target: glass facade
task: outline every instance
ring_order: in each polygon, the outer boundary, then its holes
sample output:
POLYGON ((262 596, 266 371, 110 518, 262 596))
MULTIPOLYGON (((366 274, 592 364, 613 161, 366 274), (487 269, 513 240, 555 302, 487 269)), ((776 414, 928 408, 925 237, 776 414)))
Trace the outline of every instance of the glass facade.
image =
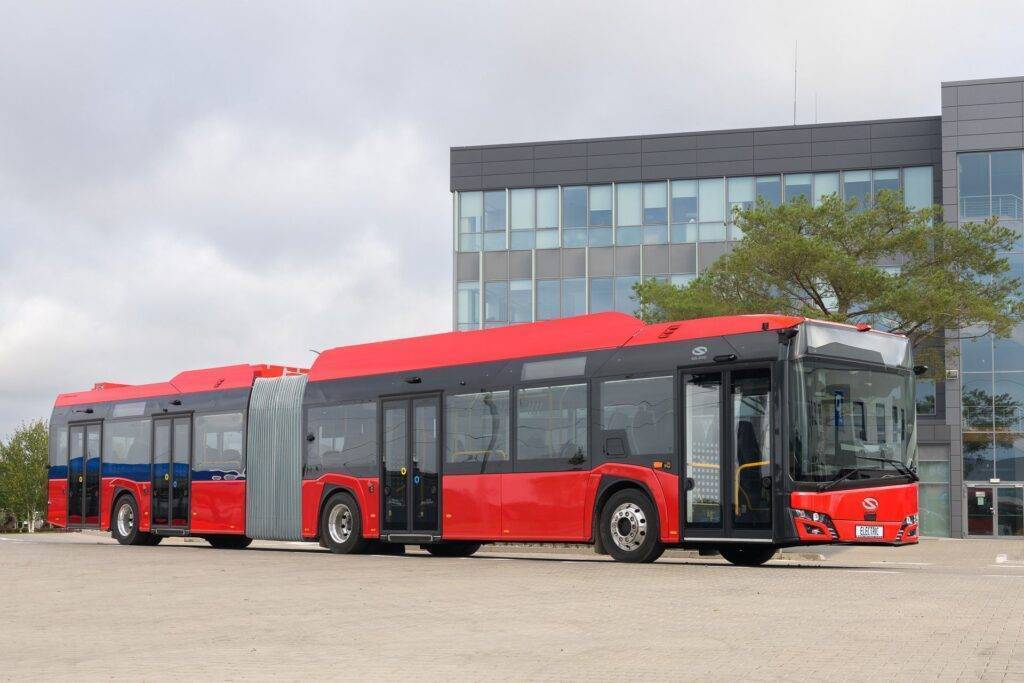
POLYGON ((608 311, 637 312, 632 287, 645 278, 657 278, 683 287, 714 259, 728 251, 730 243, 744 237, 731 219, 735 210, 752 207, 758 198, 774 205, 803 198, 816 204, 831 193, 858 199, 862 206, 881 189, 902 190, 908 203, 916 208, 932 204, 933 170, 931 166, 903 168, 692 179, 459 192, 455 198, 455 241, 457 257, 477 255, 476 267, 456 276, 456 328, 465 330, 608 311), (486 266, 495 255, 505 259, 495 273, 486 266))
MULTIPOLYGON (((960 415, 962 434, 962 471, 966 534, 973 536, 1021 536, 1024 532, 1020 502, 1024 485, 1024 327, 1020 326, 1006 339, 995 339, 983 329, 967 329, 960 332, 960 415)), ((981 221, 993 216, 1020 235, 1024 192, 1021 149, 962 153, 957 155, 957 211, 960 222, 981 221)), ((1024 263, 1024 247, 1018 242, 1013 251, 1002 254, 1010 260, 1012 275, 1019 277, 1024 263)), ((935 472, 936 477, 948 477, 948 472, 935 472)))

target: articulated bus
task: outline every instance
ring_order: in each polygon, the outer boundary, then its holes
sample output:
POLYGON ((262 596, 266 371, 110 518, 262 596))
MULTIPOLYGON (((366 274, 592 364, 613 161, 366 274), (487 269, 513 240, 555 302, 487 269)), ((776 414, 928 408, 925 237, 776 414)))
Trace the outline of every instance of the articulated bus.
POLYGON ((254 539, 313 541, 337 553, 400 552, 414 544, 437 556, 466 556, 493 542, 586 542, 619 561, 651 562, 667 548, 710 549, 739 565, 761 565, 781 547, 834 543, 904 545, 918 542, 914 369, 907 339, 869 329, 777 315, 746 315, 647 325, 625 314, 606 313, 487 330, 449 333, 329 349, 307 369, 265 365, 240 365, 184 372, 167 382, 142 385, 99 383, 92 390, 59 395, 51 419, 48 521, 59 526, 108 530, 122 544, 151 545, 168 536, 197 536, 220 548, 244 548, 254 539))

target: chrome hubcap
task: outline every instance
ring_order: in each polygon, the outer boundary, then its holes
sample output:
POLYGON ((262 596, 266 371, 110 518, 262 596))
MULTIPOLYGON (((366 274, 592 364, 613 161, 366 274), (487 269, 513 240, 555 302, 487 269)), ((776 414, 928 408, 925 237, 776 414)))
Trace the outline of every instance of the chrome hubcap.
POLYGON ((623 503, 615 509, 610 520, 610 530, 612 539, 618 548, 625 551, 633 551, 641 547, 645 540, 647 533, 647 520, 644 511, 634 503, 623 503))
POLYGON ((126 537, 131 534, 134 526, 134 513, 130 504, 123 504, 118 511, 117 520, 118 532, 122 537, 126 537))
POLYGON ((332 540, 337 544, 342 544, 348 540, 352 533, 353 529, 353 518, 352 513, 348 506, 342 503, 334 506, 330 513, 328 523, 328 530, 332 540))

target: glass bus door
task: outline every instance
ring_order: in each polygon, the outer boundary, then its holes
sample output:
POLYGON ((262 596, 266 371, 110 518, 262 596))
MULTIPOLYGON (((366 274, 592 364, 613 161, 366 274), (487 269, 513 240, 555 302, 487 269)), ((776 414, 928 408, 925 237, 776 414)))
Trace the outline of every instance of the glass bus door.
POLYGON ((101 469, 101 423, 85 424, 69 426, 68 493, 68 523, 73 525, 98 526, 99 519, 101 469))
POLYGON ((689 540, 770 540, 772 535, 772 448, 771 373, 767 367, 726 371, 716 370, 689 372, 682 377, 683 424, 682 429, 683 465, 682 518, 683 538, 689 540))
POLYGON ((382 410, 383 447, 382 472, 383 491, 382 500, 382 530, 384 534, 439 535, 440 531, 440 396, 429 396, 384 400, 382 410))
POLYGON ((153 423, 151 520, 154 527, 166 529, 187 529, 189 525, 190 496, 191 420, 189 415, 154 419, 153 423))

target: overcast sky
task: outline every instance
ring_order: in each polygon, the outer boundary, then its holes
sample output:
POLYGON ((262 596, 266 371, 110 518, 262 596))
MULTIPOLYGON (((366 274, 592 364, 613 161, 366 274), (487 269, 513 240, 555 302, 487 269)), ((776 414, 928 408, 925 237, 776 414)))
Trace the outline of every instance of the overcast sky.
POLYGON ((451 328, 451 206, 448 177, 449 146, 788 124, 792 121, 793 45, 799 38, 798 121, 807 122, 826 121, 939 114, 939 81, 1023 74, 1020 39, 1024 8, 1021 2, 671 2, 251 3, 34 3, 0 0, 0 439, 22 421, 48 415, 55 395, 104 380, 137 383, 167 379, 179 370, 248 361, 310 365, 313 349, 446 330, 451 328))

